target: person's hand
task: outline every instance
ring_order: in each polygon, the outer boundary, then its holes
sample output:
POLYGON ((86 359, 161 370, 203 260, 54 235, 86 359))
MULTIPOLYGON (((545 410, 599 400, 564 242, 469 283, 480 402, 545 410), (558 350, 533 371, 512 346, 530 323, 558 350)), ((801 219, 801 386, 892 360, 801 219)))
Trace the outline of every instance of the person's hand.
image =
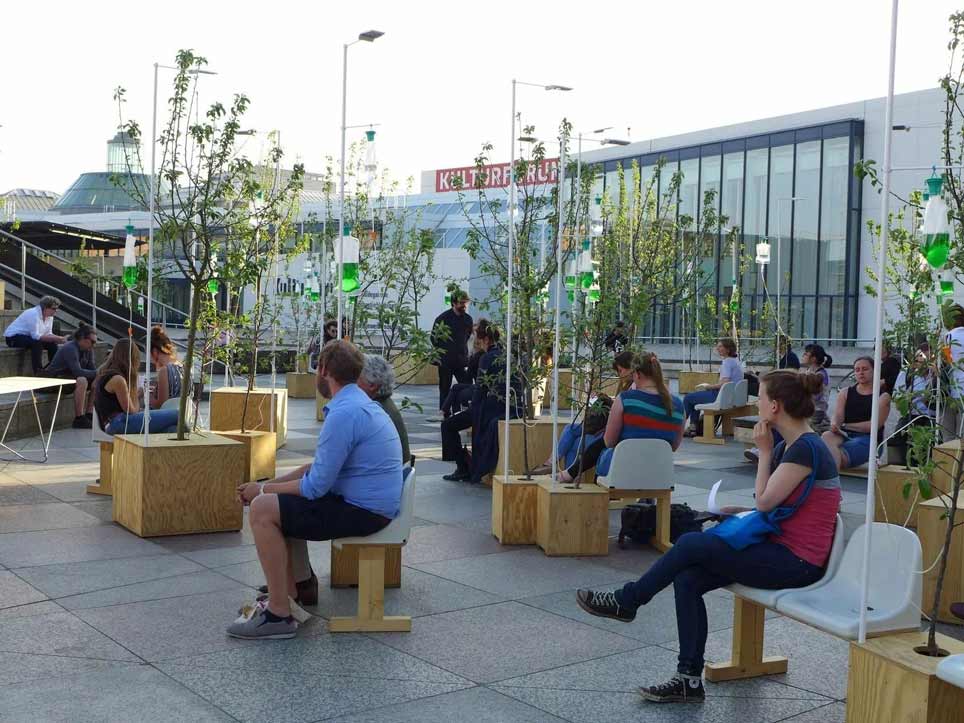
POLYGON ((758 450, 761 456, 771 454, 773 449, 773 438, 769 423, 762 420, 757 422, 753 429, 753 437, 754 443, 758 450))
POLYGON ((709 383, 700 383, 696 385, 696 389, 703 390, 707 389, 709 387, 709 383))
POLYGON ((752 508, 737 506, 729 505, 731 506, 724 506, 720 507, 721 513, 728 515, 734 515, 738 514, 742 512, 751 511, 752 508))
POLYGON ((830 427, 830 431, 836 434, 841 434, 841 429, 839 425, 835 422, 831 422, 830 427))
POLYGON ((253 482, 239 485, 237 489, 239 501, 246 506, 250 504, 260 493, 260 487, 259 483, 253 482))

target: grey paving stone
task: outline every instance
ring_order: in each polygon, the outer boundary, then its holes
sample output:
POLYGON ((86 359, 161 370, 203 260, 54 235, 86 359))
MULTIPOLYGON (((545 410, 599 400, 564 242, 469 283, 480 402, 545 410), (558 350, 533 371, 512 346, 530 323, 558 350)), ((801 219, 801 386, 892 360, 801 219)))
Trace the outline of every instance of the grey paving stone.
MULTIPOLYGON (((229 649, 251 643, 227 637, 225 629, 237 616, 238 609, 244 602, 253 600, 252 591, 240 586, 236 589, 170 599, 148 601, 76 611, 76 615, 146 660, 152 661, 229 649)), ((299 629, 299 635, 313 635, 324 629, 321 619, 314 619, 299 629)))
POLYGON ((249 546, 254 544, 254 538, 247 520, 247 508, 245 508, 243 525, 240 531, 164 537, 155 539, 156 544, 168 551, 178 553, 183 553, 222 548, 228 548, 240 546, 249 546))
POLYGON ((253 545, 238 545, 231 547, 215 548, 180 552, 180 555, 205 567, 216 568, 258 560, 257 548, 253 545))
MULTIPOLYGON (((620 653, 499 682, 499 686, 618 693, 636 693, 639 686, 659 684, 669 679, 677 669, 677 654, 662 647, 652 646, 620 653)), ((831 701, 824 696, 792 687, 764 678, 714 684, 706 683, 707 697, 811 700, 820 705, 831 701)))
POLYGON ((409 634, 396 633, 380 635, 379 641, 477 682, 491 682, 634 648, 640 646, 638 642, 513 602, 509 602, 420 618, 413 623, 413 631, 409 634))
POLYGON ((65 612, 64 608, 58 604, 49 600, 21 605, 13 607, 0 609, 0 622, 17 618, 56 613, 65 612))
POLYGON ((168 578, 202 570, 201 566, 177 555, 163 554, 142 557, 67 563, 24 568, 19 570, 18 574, 39 589, 44 591, 51 597, 57 598, 118 587, 160 578, 168 578))
POLYGON ((136 661, 136 657, 113 641, 70 613, 64 612, 0 620, 0 651, 8 652, 94 658, 107 660, 136 661))
POLYGON ((846 715, 846 703, 831 703, 793 717, 785 719, 785 723, 845 723, 846 715))
MULTIPOLYGON (((417 617, 480 606, 503 601, 503 597, 462 585, 406 566, 402 571, 401 588, 385 589, 385 614, 396 614, 417 617)), ((309 609, 325 617, 354 615, 357 605, 357 589, 333 589, 325 584, 320 584, 318 606, 309 609)))
POLYGON ((1 690, 7 690, 15 684, 33 680, 89 673, 140 667, 142 663, 123 662, 55 655, 37 655, 7 652, 0 656, 0 670, 1 690))
MULTIPOLYGON (((646 571, 660 557, 660 553, 648 545, 633 541, 627 537, 624 548, 620 548, 616 539, 610 539, 609 554, 604 558, 599 558, 608 567, 623 570, 629 573, 628 578, 637 577, 646 571)), ((618 515, 620 511, 614 511, 618 515)), ((618 536, 618 524, 616 533, 618 536)))
POLYGON ((2 481, 0 485, 0 506, 17 505, 27 505, 56 502, 57 498, 41 490, 19 481, 2 481))
POLYGON ((462 685, 470 681, 383 644, 372 638, 357 634, 321 634, 314 636, 278 641, 249 642, 245 645, 225 651, 179 658, 164 662, 211 669, 299 673, 305 675, 340 676, 429 682, 462 685))
POLYGON ((159 671, 146 665, 122 667, 64 677, 52 677, 15 686, 7 686, 3 689, 4 705, 0 710, 0 720, 21 722, 31 720, 84 721, 115 721, 122 723, 133 721, 232 721, 229 716, 159 671))
POLYGON ((502 546, 492 535, 445 524, 438 524, 430 526, 414 528, 402 554, 404 563, 408 565, 506 552, 514 548, 502 546))
POLYGON ((648 723, 751 723, 772 723, 814 708, 815 700, 768 700, 756 698, 710 698, 700 704, 662 705, 646 702, 636 693, 625 693, 529 688, 513 688, 497 684, 493 689, 575 723, 582 723, 589 720, 600 723, 623 723, 630 720, 644 720, 648 723))
POLYGON ((46 481, 40 482, 33 480, 25 480, 30 484, 64 502, 80 502, 89 501, 98 497, 87 493, 86 489, 87 485, 93 483, 100 475, 95 465, 90 475, 83 475, 78 479, 60 482, 46 481))
POLYGON ((165 551, 156 544, 139 538, 117 526, 101 525, 70 529, 0 534, 0 560, 7 568, 130 557, 155 555, 165 551))
POLYGON ((42 592, 26 582, 12 572, 0 571, 0 609, 20 606, 45 600, 47 596, 42 592))
POLYGON ((275 721, 301 723, 369 709, 395 705, 412 700, 456 691, 467 685, 400 680, 385 680, 369 677, 359 678, 336 676, 305 675, 300 673, 260 671, 254 685, 250 676, 239 670, 219 669, 165 663, 157 666, 165 673, 224 710, 238 720, 258 723, 275 721))
MULTIPOLYGON (((68 610, 77 610, 117 605, 136 602, 177 598, 198 594, 221 591, 234 596, 238 594, 239 587, 236 581, 209 570, 136 583, 66 597, 58 598, 58 603, 68 610)), ((172 600, 172 604, 177 604, 177 600, 172 600)))
POLYGON ((428 721, 470 721, 477 723, 558 723, 561 719, 485 687, 467 689, 357 714, 337 718, 338 723, 424 723, 428 721))
POLYGON ((74 502, 70 504, 77 509, 90 515, 97 518, 103 524, 111 524, 113 520, 112 502, 109 500, 97 499, 99 500, 74 502))
POLYGON ((483 534, 487 534, 491 535, 491 511, 469 518, 456 521, 449 524, 483 534))
POLYGON ((23 505, 13 505, 0 507, 0 534, 13 533, 40 530, 62 529, 89 526, 100 525, 100 521, 96 518, 81 511, 68 504, 60 502, 23 505))
MULTIPOLYGON (((419 478, 425 475, 443 475, 448 473, 451 468, 451 463, 427 459, 422 461, 416 456, 416 472, 419 478)), ((438 442, 439 438, 436 432, 436 438, 432 441, 438 442)))
POLYGON ((471 493, 457 494, 436 494, 417 498, 415 506, 415 513, 420 517, 440 523, 456 523, 463 520, 491 514, 491 494, 482 495, 471 493))
POLYGON ((526 548, 493 555, 412 565, 417 569, 508 598, 516 599, 584 587, 621 583, 628 579, 625 571, 606 567, 602 557, 598 563, 583 559, 556 557, 547 557, 538 549, 526 548))
MULTIPOLYGON (((666 588, 645 606, 638 609, 636 621, 628 623, 592 616, 582 610, 575 601, 575 590, 524 599, 520 602, 602 629, 632 638, 648 644, 659 644, 678 640, 674 594, 672 588, 666 588)), ((707 610, 709 630, 729 629, 733 622, 733 607, 732 596, 710 594, 704 597, 707 610)), ((617 586, 607 586, 599 589, 611 589, 617 586)))

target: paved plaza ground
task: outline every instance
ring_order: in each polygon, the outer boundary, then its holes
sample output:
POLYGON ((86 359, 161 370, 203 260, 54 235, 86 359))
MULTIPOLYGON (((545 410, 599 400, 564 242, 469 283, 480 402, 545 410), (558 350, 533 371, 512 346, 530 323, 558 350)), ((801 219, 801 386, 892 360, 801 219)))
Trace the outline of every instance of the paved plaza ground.
MULTIPOLYGON (((612 538, 608 557, 547 559, 537 547, 502 547, 491 534, 491 490, 442 480, 453 465, 441 462, 438 425, 423 421, 434 409, 432 387, 406 387, 399 392, 425 404, 425 413, 406 412, 413 452, 417 455, 416 526, 403 553, 402 588, 386 591, 386 613, 413 616, 412 633, 329 635, 325 618, 354 611, 356 592, 329 589, 330 543, 310 543, 310 555, 321 584, 316 616, 293 640, 252 642, 228 638, 223 631, 263 579, 249 527, 235 533, 140 539, 111 522, 111 500, 86 494, 84 486, 98 476, 98 454, 88 431, 57 431, 48 464, 5 463, 0 468, 0 718, 4 721, 348 721, 451 721, 540 723, 546 721, 709 721, 828 723, 844 720, 848 643, 774 614, 766 629, 766 653, 789 656, 789 674, 741 682, 708 685, 705 704, 659 706, 641 701, 635 688, 665 681, 675 670, 677 637, 672 589, 662 592, 630 625, 587 616, 574 604, 574 589, 586 586, 607 588, 637 577, 656 557, 647 547, 620 550, 612 538)), ((753 468, 742 460, 742 446, 706 447, 687 440, 676 455, 676 500, 704 508, 708 488, 719 478, 725 479, 724 503, 752 505, 753 468)), ((288 445, 278 453, 279 473, 311 460, 318 431, 312 400, 290 400, 288 445)), ((733 604, 728 592, 707 595, 710 630, 708 658, 728 658, 733 604)), ((863 480, 844 479, 843 510, 849 536, 863 518, 863 480)), ((20 448, 38 449, 38 438, 15 443, 20 448)), ((619 511, 612 510, 611 533, 619 531, 619 511)), ((961 638, 959 628, 941 626, 945 632, 961 638)))

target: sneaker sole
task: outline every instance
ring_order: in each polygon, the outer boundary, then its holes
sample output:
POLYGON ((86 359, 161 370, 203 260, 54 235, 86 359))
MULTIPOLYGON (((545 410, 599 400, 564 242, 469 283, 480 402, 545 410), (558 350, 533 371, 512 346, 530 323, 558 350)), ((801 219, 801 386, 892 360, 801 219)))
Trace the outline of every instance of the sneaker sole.
POLYGON ((635 616, 632 618, 625 618, 600 612, 588 606, 582 599, 577 596, 577 603, 583 611, 594 616, 611 619, 626 623, 634 622, 635 616))
POLYGON ((227 635, 234 638, 249 640, 274 640, 295 638, 296 632, 272 634, 270 635, 244 635, 228 632, 227 635))
POLYGON ((643 689, 639 689, 638 692, 643 699, 650 702, 659 703, 687 703, 704 702, 705 697, 675 697, 669 698, 656 696, 643 689))

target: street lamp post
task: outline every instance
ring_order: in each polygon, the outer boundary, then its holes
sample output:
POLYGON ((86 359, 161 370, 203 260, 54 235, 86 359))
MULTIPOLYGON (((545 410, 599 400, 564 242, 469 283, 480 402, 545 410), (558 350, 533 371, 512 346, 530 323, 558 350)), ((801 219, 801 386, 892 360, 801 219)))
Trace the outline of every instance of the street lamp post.
POLYGON ((341 129, 340 191, 339 196, 338 261, 337 318, 337 338, 342 338, 342 321, 344 301, 344 294, 342 289, 344 270, 344 224, 346 156, 346 135, 347 127, 346 123, 347 101, 347 70, 348 48, 359 41, 373 42, 384 34, 381 30, 369 30, 359 34, 357 40, 343 44, 343 71, 341 129))

